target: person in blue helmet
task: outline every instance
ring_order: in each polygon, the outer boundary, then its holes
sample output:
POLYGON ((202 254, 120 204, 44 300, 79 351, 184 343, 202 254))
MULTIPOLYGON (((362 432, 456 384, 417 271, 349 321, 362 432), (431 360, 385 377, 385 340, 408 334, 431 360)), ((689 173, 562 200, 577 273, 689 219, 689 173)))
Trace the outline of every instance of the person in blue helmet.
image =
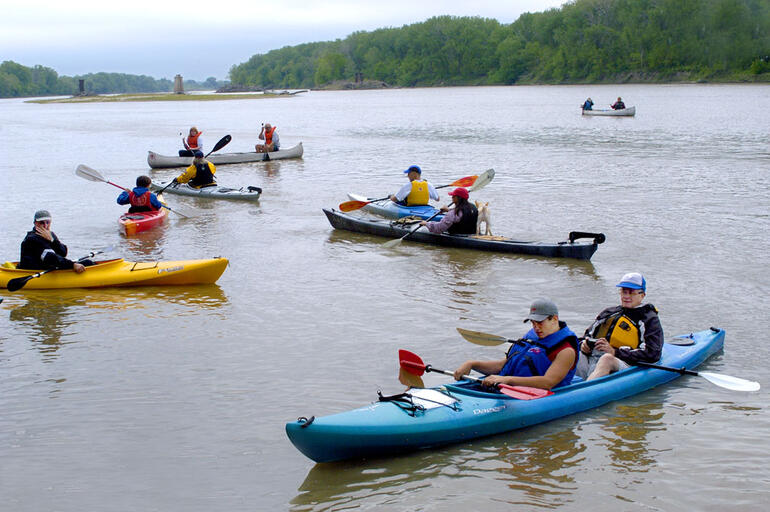
POLYGON ((473 370, 487 375, 483 381, 483 386, 494 386, 498 384, 517 385, 548 389, 564 386, 570 384, 576 371, 578 341, 576 336, 563 321, 559 320, 557 306, 550 299, 536 299, 531 305, 529 314, 524 322, 531 322, 532 328, 525 334, 524 338, 513 343, 505 358, 489 361, 468 360, 454 371, 454 378, 459 381, 473 370))
POLYGON ((641 273, 633 272, 624 275, 616 286, 620 293, 620 305, 605 309, 596 318, 594 322, 585 332, 586 339, 580 345, 580 357, 578 362, 577 375, 589 381, 629 367, 637 361, 653 363, 660 359, 664 340, 663 330, 658 315, 658 311, 653 304, 641 304, 646 295, 646 280, 641 273))
POLYGON ((437 190, 428 181, 421 178, 421 169, 418 165, 413 165, 404 171, 410 182, 406 184, 396 193, 390 196, 391 201, 406 206, 428 205, 430 199, 439 200, 439 196, 437 190))

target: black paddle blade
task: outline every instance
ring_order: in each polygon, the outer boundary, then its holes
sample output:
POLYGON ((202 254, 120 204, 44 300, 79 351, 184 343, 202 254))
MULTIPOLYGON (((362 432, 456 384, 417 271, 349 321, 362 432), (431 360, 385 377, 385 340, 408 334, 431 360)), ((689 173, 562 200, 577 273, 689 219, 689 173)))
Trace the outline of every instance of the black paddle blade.
POLYGON ((6 285, 7 290, 13 292, 18 290, 24 287, 28 281, 32 279, 35 276, 25 276, 23 277, 15 278, 8 281, 7 286, 6 285))
POLYGON ((228 144, 231 140, 231 135, 228 134, 221 139, 216 143, 214 147, 206 156, 210 155, 210 154, 219 150, 228 144))

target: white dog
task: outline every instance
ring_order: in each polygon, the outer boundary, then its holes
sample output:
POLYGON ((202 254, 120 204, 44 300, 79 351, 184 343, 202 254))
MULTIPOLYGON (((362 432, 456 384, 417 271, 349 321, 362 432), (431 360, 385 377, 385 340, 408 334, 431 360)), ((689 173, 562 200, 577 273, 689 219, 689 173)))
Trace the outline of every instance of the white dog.
POLYGON ((484 235, 492 236, 491 223, 491 213, 489 209, 489 202, 474 201, 478 211, 478 215, 476 228, 476 232, 479 236, 481 233, 481 226, 483 222, 485 224, 485 228, 484 235))

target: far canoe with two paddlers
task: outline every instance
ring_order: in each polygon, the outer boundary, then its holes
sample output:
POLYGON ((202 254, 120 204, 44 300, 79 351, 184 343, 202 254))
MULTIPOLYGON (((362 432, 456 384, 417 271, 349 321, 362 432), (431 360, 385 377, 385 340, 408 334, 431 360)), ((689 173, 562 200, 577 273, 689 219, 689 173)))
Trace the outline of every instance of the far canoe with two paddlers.
POLYGON ((623 109, 619 109, 615 110, 611 109, 597 109, 589 110, 583 109, 581 114, 588 116, 635 116, 635 106, 634 106, 623 109))
MULTIPOLYGON (((219 153, 206 158, 215 165, 256 162, 298 158, 302 157, 304 150, 301 142, 294 146, 277 151, 265 153, 250 152, 234 153, 219 153)), ((148 165, 152 168, 186 167, 192 164, 193 158, 191 157, 168 156, 159 154, 149 150, 147 159, 148 165)))
POLYGON ((502 237, 490 237, 479 235, 432 233, 426 230, 413 231, 410 226, 397 220, 379 219, 366 219, 342 213, 335 210, 322 209, 333 228, 395 239, 399 239, 408 235, 410 240, 436 245, 498 252, 550 257, 562 257, 589 260, 600 244, 605 241, 605 235, 597 233, 572 232, 567 241, 553 243, 530 241, 519 241, 502 237), (591 238, 591 242, 577 241, 583 238, 591 238))
POLYGON ((13 290, 21 288, 8 284, 13 280, 26 280, 22 287, 26 289, 50 289, 173 285, 212 284, 222 275, 228 263, 227 258, 171 261, 141 262, 131 262, 120 258, 98 262, 78 274, 69 269, 43 271, 37 270, 16 269, 16 263, 7 262, 0 266, 0 286, 13 290))
MULTIPOLYGON (((317 463, 382 456, 445 445, 519 429, 594 408, 612 401, 624 399, 680 377, 680 372, 637 366, 631 367, 592 381, 575 380, 569 385, 538 393, 529 393, 533 388, 510 387, 510 392, 505 393, 483 388, 473 381, 455 382, 432 388, 412 388, 401 394, 389 397, 383 396, 378 401, 358 409, 322 417, 307 416, 286 424, 286 433, 297 449, 317 463)), ((694 369, 723 348, 725 333, 723 329, 711 329, 680 336, 664 343, 660 366, 694 369)), ((401 350, 399 357, 402 369, 414 372, 414 368, 445 373, 422 363, 418 356, 401 350), (417 363, 402 357, 403 353, 418 359, 417 363)), ((733 389, 752 392, 760 387, 756 382, 742 381, 748 384, 733 389)))
POLYGON ((261 187, 251 186, 243 187, 236 189, 217 185, 198 188, 192 187, 187 184, 182 184, 170 182, 153 182, 150 189, 158 191, 162 190, 166 193, 187 196, 203 198, 254 201, 258 200, 262 191, 261 187))

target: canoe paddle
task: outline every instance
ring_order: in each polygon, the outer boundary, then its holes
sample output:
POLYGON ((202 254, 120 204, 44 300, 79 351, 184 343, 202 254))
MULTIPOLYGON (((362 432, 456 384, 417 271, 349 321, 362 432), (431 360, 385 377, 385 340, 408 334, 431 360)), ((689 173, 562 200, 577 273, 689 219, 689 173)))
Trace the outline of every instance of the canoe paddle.
MULTIPOLYGON (((399 352, 399 357, 400 367, 409 372, 415 375, 420 376, 427 372, 432 372, 441 373, 445 375, 454 376, 453 372, 434 368, 430 365, 425 365, 422 360, 418 355, 406 350, 402 349, 399 352)), ((513 386, 505 384, 498 384, 494 386, 503 394, 512 398, 523 400, 528 400, 540 398, 553 394, 550 390, 525 386, 513 386)), ((479 383, 484 380, 464 374, 463 379, 479 383)))
MULTIPOLYGON (((668 367, 651 363, 641 362, 636 362, 632 365, 675 372, 685 375, 697 376, 701 377, 718 386, 735 391, 756 391, 760 389, 760 383, 727 375, 708 372, 698 372, 681 368, 668 367)), ((457 330, 463 338, 472 343, 485 346, 494 346, 506 343, 514 343, 518 340, 511 340, 497 335, 457 328, 457 330)))
MULTIPOLYGON (((6 287, 8 291, 16 291, 22 288, 31 280, 54 270, 58 270, 60 269, 53 268, 30 275, 9 280, 6 287)), ((109 247, 104 249, 93 251, 76 261, 79 263, 96 255, 113 250, 113 247, 109 247)))
MULTIPOLYGON (((203 158, 206 158, 213 153, 221 149, 227 145, 231 140, 231 135, 228 134, 219 140, 214 146, 210 152, 206 154, 203 158)), ((175 182, 172 180, 158 192, 158 195, 162 193, 170 186, 175 182)))
MULTIPOLYGON (((491 181, 494 176, 494 169, 488 169, 480 175, 467 176, 459 179, 450 184, 436 187, 436 189, 440 189, 450 187, 460 187, 469 188, 469 190, 476 190, 483 187, 491 181)), ((387 200, 391 196, 387 196, 382 198, 365 201, 361 201, 353 200, 340 203, 338 207, 340 211, 345 212, 355 211, 371 203, 387 200)))
MULTIPOLYGON (((79 164, 75 171, 76 175, 87 180, 106 183, 125 191, 125 188, 108 180, 98 171, 83 164, 79 164)), ((185 218, 190 218, 190 216, 163 204, 162 206, 170 211, 179 215, 185 218)), ((156 195, 162 194, 159 191, 156 195)))

